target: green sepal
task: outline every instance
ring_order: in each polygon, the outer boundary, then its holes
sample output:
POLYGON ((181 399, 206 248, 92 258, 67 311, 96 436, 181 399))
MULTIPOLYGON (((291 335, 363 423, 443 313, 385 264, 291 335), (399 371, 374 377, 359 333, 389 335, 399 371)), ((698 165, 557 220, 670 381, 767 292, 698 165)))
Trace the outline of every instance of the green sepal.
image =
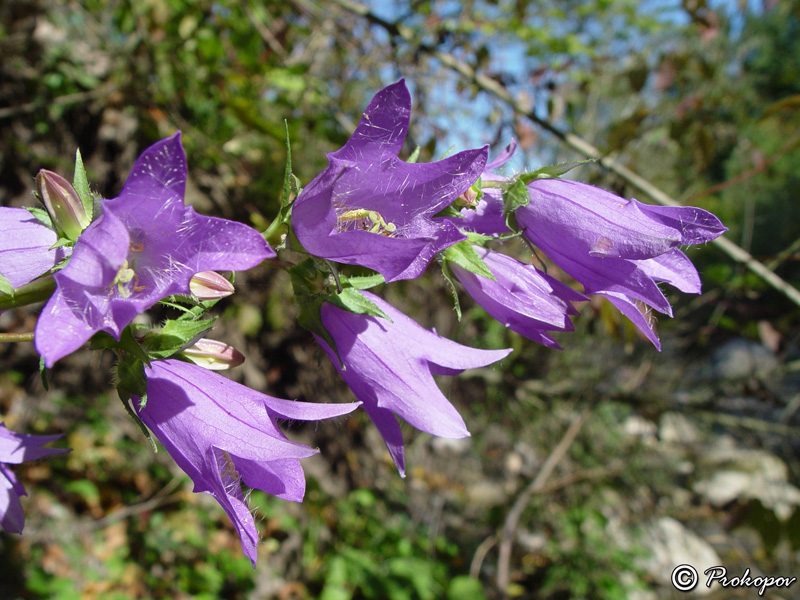
POLYGON ((347 285, 358 290, 366 290, 385 283, 384 277, 379 272, 372 275, 362 276, 351 276, 339 275, 343 286, 347 285))
POLYGON ((4 294, 13 298, 14 294, 14 288, 6 277, 0 274, 0 294, 4 294))
POLYGON ((434 215, 434 218, 449 217, 464 218, 465 216, 460 211, 460 210, 451 204, 446 207, 434 215))
POLYGON ((90 222, 93 218, 94 212, 94 200, 90 191, 87 177, 85 169, 79 149, 76 152, 75 167, 74 171, 73 186, 79 197, 90 222))
POLYGON ((57 240, 52 246, 50 246, 48 250, 53 250, 65 246, 73 246, 75 242, 67 238, 62 237, 57 240))
POLYGON ((91 338, 90 345, 90 349, 104 349, 121 350, 137 360, 149 366, 150 359, 145 351, 132 333, 131 326, 128 326, 122 331, 119 342, 111 335, 105 332, 98 332, 91 338))
POLYGON ((117 383, 116 388, 121 398, 124 394, 135 395, 142 399, 141 407, 146 403, 147 389, 147 381, 144 369, 144 362, 141 360, 130 355, 123 355, 117 366, 117 383))
MULTIPOLYGON (((154 441, 150 432, 136 412, 133 409, 130 404, 131 394, 127 391, 118 387, 117 390, 118 395, 126 411, 140 429, 150 443, 154 453, 157 453, 157 446, 154 441)), ((144 396, 140 396, 140 409, 144 408, 146 404, 146 393, 144 396)))
POLYGON ((291 205, 292 201, 291 195, 292 189, 292 182, 293 173, 292 166, 291 147, 289 129, 287 120, 284 121, 285 127, 286 163, 285 165, 283 186, 281 202, 281 209, 285 208, 291 205))
POLYGON ((538 179, 558 178, 573 169, 584 164, 596 162, 594 158, 580 161, 570 161, 542 167, 534 171, 518 175, 515 179, 523 181, 526 184, 538 179))
MULTIPOLYGON (((461 231, 468 236, 468 243, 475 245, 484 245, 489 242, 493 241, 497 241, 499 239, 505 239, 509 236, 501 236, 499 237, 489 236, 470 231, 461 231)), ((515 237, 518 234, 510 234, 515 237)))
POLYGON ((40 356, 39 367, 40 375, 43 387, 45 391, 49 391, 49 384, 47 376, 47 372, 45 360, 44 356, 40 356))
POLYGON ((450 288, 454 303, 454 310, 456 313, 458 321, 461 321, 462 315, 458 293, 456 288, 454 275, 447 261, 442 261, 441 266, 443 276, 450 288))
POLYGON ((168 358, 186 348, 192 345, 205 335, 213 326, 215 318, 203 320, 168 320, 160 330, 148 333, 142 341, 143 348, 151 359, 155 360, 168 358))
POLYGON ((477 254, 469 241, 461 241, 445 249, 442 254, 444 262, 450 261, 468 271, 476 274, 497 281, 489 268, 477 254))
POLYGON ((421 150, 421 146, 417 145, 412 153, 405 162, 412 164, 416 163, 418 161, 421 150))
POLYGON ((30 212, 38 221, 50 229, 55 230, 55 226, 49 214, 45 209, 38 207, 27 207, 23 207, 30 212))
POLYGON ((530 202, 530 196, 526 184, 522 179, 518 177, 508 186, 502 191, 505 214, 512 213, 521 207, 527 206, 530 202))
POLYGON ((392 322, 391 318, 385 313, 374 303, 356 289, 351 287, 343 287, 342 292, 332 294, 322 299, 342 309, 353 313, 362 315, 380 317, 392 322))

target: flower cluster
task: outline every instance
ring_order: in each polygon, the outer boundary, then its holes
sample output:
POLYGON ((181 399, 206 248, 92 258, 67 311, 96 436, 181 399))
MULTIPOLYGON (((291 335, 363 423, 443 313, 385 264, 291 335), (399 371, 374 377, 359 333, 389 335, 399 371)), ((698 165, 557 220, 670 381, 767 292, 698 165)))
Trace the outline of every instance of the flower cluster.
MULTIPOLYGON (((328 155, 329 165, 293 199, 285 197, 279 215, 264 235, 242 223, 200 215, 183 203, 187 169, 179 132, 153 145, 140 156, 118 198, 93 199, 78 160, 74 186, 57 174, 44 170, 36 177, 37 191, 47 210, 0 208, 0 309, 47 299, 36 326, 34 343, 47 368, 91 340, 92 348, 112 349, 118 357, 117 390, 127 409, 154 435, 194 484, 194 491, 212 494, 233 522, 246 556, 256 563, 258 533, 241 485, 256 488, 287 500, 302 501, 306 481, 299 461, 317 451, 288 439, 278 427, 278 419, 313 421, 345 415, 362 406, 379 431, 400 474, 406 474, 402 422, 435 436, 458 439, 470 434, 456 407, 441 393, 434 378, 494 364, 508 356, 511 349, 480 349, 457 343, 423 327, 369 289, 387 283, 420 277, 435 262, 453 287, 458 311, 457 282, 486 312, 514 332, 546 346, 560 348, 553 332, 572 331, 578 303, 589 299, 585 294, 604 296, 659 347, 651 309, 670 315, 671 307, 658 284, 664 282, 690 294, 701 291, 698 273, 680 247, 708 242, 726 230, 709 212, 690 207, 655 207, 622 198, 595 187, 554 177, 548 169, 507 178, 495 173, 514 153, 515 143, 488 164, 488 148, 467 150, 433 163, 407 162, 399 158, 410 122, 411 98, 402 80, 376 93, 347 144, 328 155), (278 251, 303 259, 288 266, 302 325, 308 328, 358 402, 340 405, 282 400, 248 388, 214 372, 241 364, 245 357, 224 342, 204 338, 214 321, 205 316, 214 303, 234 292, 231 280, 218 272, 248 269, 277 255, 264 239, 284 227, 278 251), (559 279, 501 249, 521 237, 584 287, 580 293, 559 279), (133 319, 158 303, 183 311, 152 330, 133 319)), ((22 530, 21 487, 5 465, 65 451, 38 448, 56 437, 13 434, 0 428, 0 468, 8 481, 0 521, 9 532, 22 530)), ((287 171, 286 191, 294 176, 287 171)))

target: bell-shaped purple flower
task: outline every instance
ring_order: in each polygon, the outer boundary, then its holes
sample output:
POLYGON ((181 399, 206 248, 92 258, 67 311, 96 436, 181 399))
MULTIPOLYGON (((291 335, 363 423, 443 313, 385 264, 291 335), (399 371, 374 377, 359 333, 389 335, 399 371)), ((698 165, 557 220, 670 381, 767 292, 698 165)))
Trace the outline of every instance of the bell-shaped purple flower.
POLYGON ((727 230, 713 214, 695 207, 658 207, 627 200, 596 187, 571 181, 555 179, 539 179, 528 184, 530 203, 518 209, 515 214, 519 225, 527 239, 538 247, 556 264, 584 286, 586 293, 603 295, 635 323, 656 346, 660 348, 649 307, 671 316, 671 306, 657 284, 661 281, 669 283, 686 292, 699 293, 701 284, 691 261, 676 247, 710 241, 727 230))
POLYGON ((147 378, 147 403, 140 409, 138 397, 133 399, 138 415, 180 467, 194 481, 194 491, 208 493, 218 501, 230 518, 240 536, 244 553, 255 566, 258 540, 258 534, 240 483, 288 500, 301 501, 305 490, 305 479, 299 460, 313 455, 317 450, 288 440, 276 423, 279 418, 309 421, 339 416, 353 411, 360 403, 339 405, 298 402, 279 399, 257 392, 201 367, 173 359, 152 362, 145 370, 147 378))
POLYGON ((7 531, 13 533, 21 533, 24 526, 24 516, 19 497, 26 494, 25 490, 9 467, 9 464, 18 464, 54 454, 62 454, 70 451, 69 449, 51 448, 43 448, 42 446, 60 438, 60 435, 50 435, 46 436, 16 433, 8 430, 4 424, 0 422, 0 525, 7 531))
POLYGON ((275 254, 257 231, 241 223, 197 214, 193 208, 185 206, 183 200, 187 174, 186 159, 178 133, 153 145, 138 158, 120 196, 102 202, 103 215, 84 230, 75 244, 71 259, 65 268, 55 274, 57 289, 42 312, 35 331, 35 345, 48 367, 79 347, 98 331, 105 331, 117 338, 134 317, 170 294, 190 294, 190 281, 195 274, 203 271, 248 269, 275 254))
POLYGON ((401 475, 405 473, 404 450, 401 430, 395 414, 411 425, 430 434, 448 438, 468 437, 469 433, 461 416, 436 385, 432 375, 455 375, 468 368, 485 366, 504 358, 511 350, 482 350, 461 345, 427 330, 380 298, 368 292, 361 292, 391 319, 356 314, 326 303, 321 306, 322 323, 335 341, 338 356, 321 337, 315 336, 339 372, 378 428, 401 475))
POLYGON ((21 287, 46 272, 65 256, 63 248, 49 249, 59 239, 55 232, 41 223, 28 211, 22 208, 0 207, 0 272, 11 284, 15 288, 21 287))
POLYGON ((495 277, 495 280, 472 273, 454 263, 450 263, 450 267, 469 294, 479 304, 493 317, 510 329, 532 340, 553 348, 561 348, 546 331, 570 331, 574 329, 569 316, 579 314, 571 302, 584 301, 588 298, 530 265, 525 264, 511 257, 476 246, 475 251, 495 277))
POLYGON ((407 133, 410 115, 410 96, 403 79, 377 93, 366 110, 355 132, 343 148, 328 154, 329 166, 303 189, 292 208, 292 227, 300 243, 312 255, 343 263, 365 266, 381 273, 387 281, 417 278, 439 251, 467 238, 450 222, 431 218, 451 203, 477 180, 485 165, 487 149, 468 150, 434 163, 410 164, 399 159, 398 155, 407 133))

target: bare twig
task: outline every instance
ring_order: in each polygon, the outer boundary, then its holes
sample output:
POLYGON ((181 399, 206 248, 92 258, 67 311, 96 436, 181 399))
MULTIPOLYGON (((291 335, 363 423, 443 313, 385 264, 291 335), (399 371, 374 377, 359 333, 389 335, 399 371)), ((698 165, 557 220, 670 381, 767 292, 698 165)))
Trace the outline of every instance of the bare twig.
MULTIPOLYGON (((541 495, 548 494, 576 483, 592 479, 600 479, 608 477, 619 472, 623 469, 624 465, 620 460, 615 463, 607 467, 583 470, 566 475, 543 485, 538 492, 541 495)), ((484 561, 487 554, 498 543, 498 536, 494 534, 485 539, 477 548, 470 566, 470 577, 478 579, 484 561)))
POLYGON ((547 481, 558 464, 563 459, 591 412, 591 408, 587 407, 573 421, 562 438, 552 451, 536 476, 517 499, 508 514, 501 534, 498 561, 497 588, 504 596, 508 587, 511 555, 515 531, 524 510, 533 496, 543 490, 547 481))
MULTIPOLYGON (((518 114, 523 115, 540 127, 552 134, 566 145, 583 156, 593 159, 659 204, 667 206, 680 206, 679 202, 645 179, 626 167, 616 159, 602 154, 600 150, 582 138, 572 133, 562 131, 514 98, 506 88, 498 81, 477 71, 467 63, 461 61, 451 54, 443 52, 425 44, 420 44, 418 50, 436 58, 440 63, 471 81, 481 89, 492 94, 504 102, 518 114)), ((744 249, 724 237, 718 237, 711 242, 731 259, 742 264, 798 306, 800 306, 800 291, 771 271, 744 249)), ((411 30, 401 24, 390 22, 372 13, 369 8, 350 0, 331 0, 334 4, 375 24, 379 25, 392 35, 400 38, 409 43, 413 42, 413 35, 411 30)))

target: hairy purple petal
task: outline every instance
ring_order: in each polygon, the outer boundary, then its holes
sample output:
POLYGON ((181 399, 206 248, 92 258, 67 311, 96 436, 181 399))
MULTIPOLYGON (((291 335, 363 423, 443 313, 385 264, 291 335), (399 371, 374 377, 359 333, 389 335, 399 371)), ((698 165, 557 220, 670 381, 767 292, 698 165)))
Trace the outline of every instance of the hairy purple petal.
POLYGON ((365 408, 383 435, 393 459, 401 474, 405 471, 402 449, 402 439, 393 413, 420 430, 442 437, 459 438, 469 435, 462 418, 436 385, 432 374, 457 374, 465 369, 488 365, 505 357, 511 350, 483 350, 467 347, 449 340, 423 328, 403 313, 369 292, 361 292, 391 318, 391 322, 385 319, 352 313, 326 303, 321 310, 323 324, 334 340, 344 369, 333 351, 320 337, 316 338, 357 398, 364 403, 365 408))
POLYGON ((86 229, 75 244, 72 258, 65 268, 54 275, 58 288, 44 309, 37 324, 35 342, 48 367, 80 346, 99 330, 118 337, 132 319, 169 294, 190 294, 190 280, 197 272, 217 270, 245 270, 275 255, 257 231, 243 224, 212 217, 201 216, 183 203, 186 175, 185 156, 178 133, 151 146, 138 158, 122 191, 117 198, 103 201, 103 215, 86 229))
POLYGON ((478 179, 486 161, 486 149, 468 150, 434 163, 408 164, 397 157, 407 132, 410 113, 410 96, 403 80, 377 93, 366 110, 356 131, 343 148, 328 155, 329 166, 303 189, 292 208, 292 226, 301 244, 311 254, 339 262, 364 266, 378 271, 389 281, 419 277, 436 254, 451 245, 466 238, 455 225, 431 218, 452 202, 478 179))
POLYGON ((26 284, 46 272, 63 257, 57 250, 49 250, 57 240, 56 233, 41 223, 27 209, 0 207, 0 273, 16 288, 26 284))
POLYGON ((451 268, 468 293, 493 317, 517 333, 550 347, 560 347, 546 331, 572 331, 573 326, 569 316, 579 313, 570 302, 589 300, 585 296, 574 291, 567 286, 533 267, 508 256, 475 246, 475 250, 497 280, 492 280, 470 272, 451 262, 451 268))
POLYGON ((316 450, 288 440, 277 425, 277 418, 290 418, 300 420, 317 420, 346 414, 358 407, 358 403, 338 405, 295 402, 279 399, 257 392, 201 367, 173 359, 154 361, 145 370, 147 378, 147 403, 140 408, 138 399, 134 399, 138 414, 176 462, 194 482, 194 491, 208 493, 218 501, 231 519, 240 536, 244 553, 255 566, 258 535, 253 518, 247 506, 241 483, 288 500, 302 501, 305 485, 299 459, 316 454, 316 450))
POLYGON ((7 464, 18 464, 51 455, 69 452, 69 449, 51 448, 43 448, 42 446, 60 438, 60 435, 50 435, 44 436, 18 433, 8 430, 4 424, 0 422, 0 525, 7 531, 13 533, 21 533, 24 526, 24 517, 19 497, 26 494, 25 490, 7 464))
POLYGON ((530 204, 517 210, 515 214, 526 238, 541 249, 560 267, 583 285, 587 293, 603 295, 632 321, 659 348, 652 308, 671 316, 672 312, 668 301, 656 282, 667 282, 685 292, 700 293, 700 282, 695 268, 677 246, 706 242, 719 236, 726 230, 715 216, 701 209, 692 207, 665 207, 645 205, 634 200, 627 200, 595 187, 565 180, 543 179, 529 183, 530 204))

